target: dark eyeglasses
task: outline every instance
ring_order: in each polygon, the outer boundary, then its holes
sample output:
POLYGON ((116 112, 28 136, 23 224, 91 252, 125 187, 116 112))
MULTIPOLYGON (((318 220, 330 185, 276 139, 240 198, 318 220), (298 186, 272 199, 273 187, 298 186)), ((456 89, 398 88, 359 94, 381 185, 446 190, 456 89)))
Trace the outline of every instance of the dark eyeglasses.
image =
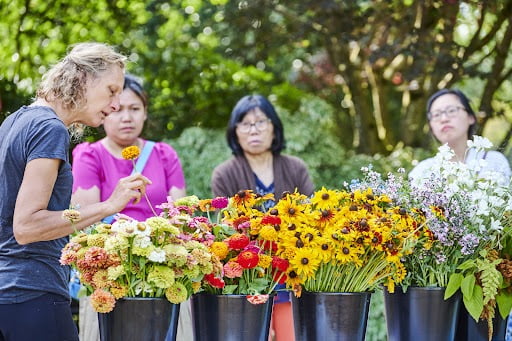
POLYGON ((460 110, 465 110, 465 108, 460 106, 448 106, 443 110, 438 110, 432 111, 427 113, 427 118, 431 121, 439 121, 442 119, 442 115, 445 114, 447 118, 452 118, 456 116, 460 110))
POLYGON ((253 123, 247 122, 238 122, 236 126, 240 133, 249 133, 252 127, 254 126, 257 131, 261 132, 266 130, 269 126, 270 119, 265 119, 257 120, 257 121, 253 123))

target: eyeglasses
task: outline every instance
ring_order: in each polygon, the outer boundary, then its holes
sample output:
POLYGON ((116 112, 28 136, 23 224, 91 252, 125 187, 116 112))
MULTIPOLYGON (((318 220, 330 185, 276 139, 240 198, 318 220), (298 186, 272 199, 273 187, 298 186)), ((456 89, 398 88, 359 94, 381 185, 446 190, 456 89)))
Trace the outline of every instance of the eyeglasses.
POLYGON ((442 110, 438 110, 432 111, 427 114, 428 119, 431 121, 439 121, 442 119, 442 115, 445 114, 447 118, 452 118, 456 116, 458 113, 460 109, 465 110, 465 108, 460 106, 449 106, 442 110))
POLYGON ((247 122, 240 122, 236 124, 237 129, 242 133, 249 133, 251 129, 251 127, 255 127, 257 131, 261 132, 267 130, 269 126, 270 119, 266 118, 268 119, 257 120, 257 121, 253 123, 247 122))

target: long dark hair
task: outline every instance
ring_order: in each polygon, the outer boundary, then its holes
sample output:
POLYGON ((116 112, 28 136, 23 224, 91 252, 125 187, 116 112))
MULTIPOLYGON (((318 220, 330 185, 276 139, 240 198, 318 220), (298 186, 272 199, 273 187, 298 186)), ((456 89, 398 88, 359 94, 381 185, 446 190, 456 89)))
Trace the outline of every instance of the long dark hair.
POLYGON ((138 78, 131 74, 125 74, 125 78, 124 85, 123 89, 125 90, 128 89, 134 92, 141 100, 145 109, 149 108, 148 107, 148 96, 142 85, 142 81, 138 79, 138 78))
POLYGON ((283 125, 275 110, 274 106, 263 96, 255 94, 242 97, 237 103, 232 111, 228 124, 226 135, 227 142, 234 155, 243 155, 243 151, 238 141, 236 133, 236 127, 238 123, 242 121, 246 114, 252 110, 258 108, 271 120, 274 128, 274 138, 271 145, 271 150, 274 155, 279 155, 281 151, 285 148, 285 142, 283 125))

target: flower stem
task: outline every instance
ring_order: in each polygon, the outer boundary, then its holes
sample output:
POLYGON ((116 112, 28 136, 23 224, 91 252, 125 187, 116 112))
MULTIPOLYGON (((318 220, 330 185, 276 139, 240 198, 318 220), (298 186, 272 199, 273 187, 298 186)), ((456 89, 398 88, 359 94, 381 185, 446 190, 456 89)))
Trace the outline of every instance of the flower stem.
MULTIPOLYGON (((157 217, 159 217, 158 216, 153 207, 148 197, 146 192, 145 191, 144 196, 146 201, 154 216, 157 217)), ((134 171, 137 172, 135 160, 132 159, 133 167, 134 167, 134 171)))

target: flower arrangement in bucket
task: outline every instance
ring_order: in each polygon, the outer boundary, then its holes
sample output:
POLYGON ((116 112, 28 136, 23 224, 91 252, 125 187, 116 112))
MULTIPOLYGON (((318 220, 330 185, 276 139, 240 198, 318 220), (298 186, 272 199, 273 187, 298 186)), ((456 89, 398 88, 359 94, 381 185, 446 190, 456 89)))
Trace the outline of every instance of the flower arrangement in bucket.
MULTIPOLYGON (((452 256, 454 268, 450 268, 445 298, 449 298, 460 289, 466 309, 476 321, 480 319, 487 320, 489 336, 493 331, 492 320, 496 314, 496 306, 502 318, 507 318, 512 308, 511 282, 512 278, 512 194, 509 180, 504 178, 501 172, 485 170, 486 162, 485 158, 466 164, 451 161, 454 154, 447 146, 442 146, 436 156, 438 163, 428 181, 430 189, 426 190, 424 183, 417 188, 422 189, 422 193, 433 192, 445 201, 430 206, 435 213, 429 219, 430 228, 439 241, 437 244, 452 240, 456 258, 452 256)), ((474 135, 474 141, 468 140, 468 149, 474 148, 476 153, 483 155, 492 145, 490 140, 474 135)))
MULTIPOLYGON (((62 251, 61 264, 71 266, 78 271, 81 283, 86 288, 87 294, 91 294, 91 304, 96 311, 103 313, 113 311, 116 299, 124 297, 165 297, 172 303, 178 304, 186 300, 197 289, 202 276, 212 271, 211 254, 203 243, 187 238, 180 228, 163 217, 152 217, 142 221, 137 221, 125 216, 112 224, 99 224, 92 226, 88 233, 81 232, 74 236, 62 251)), ((186 215, 181 211, 181 218, 186 215)))
MULTIPOLYGON (((362 183, 377 188, 379 193, 388 195, 396 204, 413 206, 423 217, 425 222, 418 231, 418 239, 414 251, 403 258, 403 263, 408 272, 402 284, 405 291, 408 286, 428 287, 426 286, 446 287, 445 299, 449 298, 460 289, 465 307, 475 320, 484 319, 488 321, 489 333, 492 334, 492 320, 497 306, 502 317, 508 316, 512 306, 512 295, 510 291, 512 275, 512 256, 511 224, 512 196, 509 183, 501 173, 484 170, 485 160, 481 158, 468 164, 452 161, 454 153, 447 145, 440 147, 430 175, 423 179, 416 179, 410 182, 402 177, 391 176, 386 179, 370 169, 366 169, 366 177, 362 183)), ((484 153, 493 145, 486 139, 474 135, 474 141, 468 141, 468 148, 474 148, 476 153, 484 153)))
MULTIPOLYGON (((198 290, 203 276, 213 270, 212 256, 205 244, 192 238, 189 233, 189 224, 194 224, 193 211, 199 200, 194 196, 187 197, 161 204, 163 213, 158 217, 147 196, 144 195, 155 216, 141 222, 122 214, 116 214, 117 220, 111 224, 103 223, 94 224, 84 231, 76 232, 63 249, 60 260, 61 264, 70 266, 78 272, 80 281, 87 295, 91 295, 91 303, 96 312, 107 313, 114 309, 116 300, 125 297, 143 297, 147 298, 166 297, 171 303, 178 304, 188 299, 192 293, 198 290)), ((122 150, 123 159, 132 160, 136 171, 134 159, 139 156, 140 150, 134 145, 122 150)), ((71 209, 63 212, 63 218, 73 223, 80 220, 79 210, 71 209)))
POLYGON ((218 198, 202 200, 200 206, 203 212, 207 214, 209 227, 214 240, 209 246, 209 250, 214 256, 214 270, 203 278, 202 289, 206 293, 225 295, 231 294, 246 295, 248 300, 254 304, 264 303, 273 292, 279 283, 284 283, 289 264, 287 260, 276 255, 278 247, 278 227, 280 223, 280 219, 264 211, 262 206, 265 201, 272 199, 273 195, 261 196, 257 195, 249 190, 239 192, 230 198, 218 197, 218 198), (217 216, 214 222, 210 216, 214 214, 217 216))
POLYGON ((311 199, 297 193, 285 195, 269 213, 280 220, 277 254, 290 261, 286 282, 288 287, 294 290, 296 296, 300 297, 302 289, 312 292, 359 292, 372 291, 377 285, 385 284, 393 292, 395 283, 400 283, 406 274, 405 269, 400 259, 411 251, 416 241, 416 231, 421 223, 413 212, 394 205, 386 195, 375 195, 371 188, 353 190, 331 190, 323 188, 312 195, 311 199))

